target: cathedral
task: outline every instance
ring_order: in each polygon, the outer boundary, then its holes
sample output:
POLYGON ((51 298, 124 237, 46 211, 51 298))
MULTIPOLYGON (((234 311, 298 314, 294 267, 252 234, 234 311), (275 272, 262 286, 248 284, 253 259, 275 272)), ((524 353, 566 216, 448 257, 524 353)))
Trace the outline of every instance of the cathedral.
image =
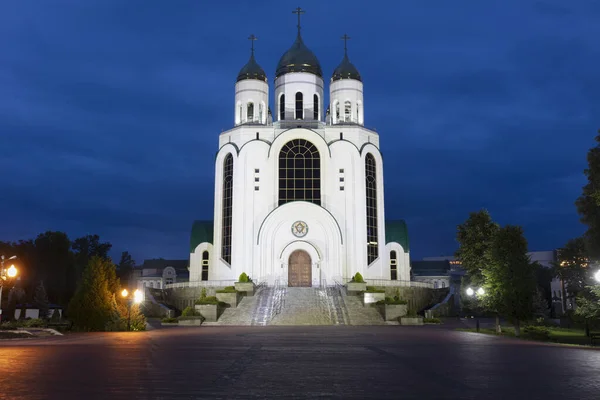
POLYGON ((357 271, 367 280, 410 280, 409 243, 405 221, 385 221, 383 162, 378 133, 365 127, 365 102, 363 96, 363 80, 357 68, 350 62, 346 45, 341 63, 333 71, 329 80, 329 105, 325 106, 325 80, 319 60, 303 41, 300 26, 301 9, 297 9, 298 31, 294 43, 281 57, 276 68, 272 85, 254 55, 254 36, 250 37, 252 45, 249 61, 240 70, 235 84, 234 127, 220 134, 215 164, 214 220, 193 222, 190 247, 190 281, 235 281, 243 271, 255 282, 305 287, 347 282, 357 271), (274 92, 272 112, 270 105, 270 89, 274 92))

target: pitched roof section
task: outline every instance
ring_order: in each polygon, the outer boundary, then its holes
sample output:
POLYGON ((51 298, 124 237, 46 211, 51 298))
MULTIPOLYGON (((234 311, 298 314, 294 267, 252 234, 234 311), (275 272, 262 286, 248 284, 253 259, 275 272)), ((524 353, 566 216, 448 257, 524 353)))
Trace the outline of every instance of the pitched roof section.
POLYGON ((409 239, 407 227, 405 220, 394 220, 392 221, 385 221, 385 231, 386 239, 387 243, 396 242, 400 244, 403 248, 406 253, 410 251, 409 243, 409 239))
POLYGON ((213 232, 214 226, 213 221, 201 220, 196 220, 193 224, 191 233, 190 242, 190 253, 193 253, 196 248, 199 244, 207 242, 212 244, 213 240, 213 232))
POLYGON ((451 267, 449 261, 445 260, 440 261, 411 261, 411 271, 414 276, 445 276, 449 274, 451 267))

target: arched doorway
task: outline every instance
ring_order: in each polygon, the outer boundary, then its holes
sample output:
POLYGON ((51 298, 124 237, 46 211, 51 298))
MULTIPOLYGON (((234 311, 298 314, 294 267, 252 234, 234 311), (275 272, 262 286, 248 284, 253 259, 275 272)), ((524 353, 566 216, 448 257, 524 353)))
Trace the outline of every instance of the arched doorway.
POLYGON ((310 255, 305 250, 297 250, 292 252, 289 258, 288 267, 288 287, 312 287, 312 268, 310 255))

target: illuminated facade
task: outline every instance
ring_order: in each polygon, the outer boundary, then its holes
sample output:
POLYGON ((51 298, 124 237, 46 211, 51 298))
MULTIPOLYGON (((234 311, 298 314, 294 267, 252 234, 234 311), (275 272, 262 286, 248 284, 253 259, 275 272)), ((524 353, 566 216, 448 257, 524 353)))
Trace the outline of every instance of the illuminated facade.
POLYGON ((269 106, 270 87, 266 74, 256 61, 253 46, 250 59, 238 74, 235 90, 233 128, 220 134, 215 167, 214 220, 195 223, 190 249, 190 281, 211 280, 235 280, 244 271, 257 282, 278 282, 292 286, 312 286, 344 280, 359 272, 367 279, 410 280, 408 237, 404 221, 385 222, 383 167, 378 133, 363 126, 365 117, 362 78, 345 53, 342 62, 334 71, 329 83, 330 106, 324 107, 325 84, 319 60, 304 44, 298 24, 298 34, 292 47, 282 55, 276 70, 273 88, 274 113, 269 106))

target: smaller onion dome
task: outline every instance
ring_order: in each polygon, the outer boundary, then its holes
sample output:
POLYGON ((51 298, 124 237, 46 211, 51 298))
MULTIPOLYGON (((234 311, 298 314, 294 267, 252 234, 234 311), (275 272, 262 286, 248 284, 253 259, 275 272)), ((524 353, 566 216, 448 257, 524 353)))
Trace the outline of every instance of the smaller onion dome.
POLYGON ((265 72, 256 61, 254 57, 254 52, 252 52, 250 59, 246 65, 241 69, 237 77, 238 82, 242 80, 249 79, 254 79, 263 81, 267 83, 267 78, 265 72))
POLYGON ((331 81, 334 81, 344 79, 352 79, 357 80, 362 82, 362 79, 357 69, 350 61, 347 54, 347 47, 346 42, 349 38, 346 34, 341 38, 345 41, 344 49, 345 53, 342 61, 337 67, 334 71, 332 76, 331 81))

